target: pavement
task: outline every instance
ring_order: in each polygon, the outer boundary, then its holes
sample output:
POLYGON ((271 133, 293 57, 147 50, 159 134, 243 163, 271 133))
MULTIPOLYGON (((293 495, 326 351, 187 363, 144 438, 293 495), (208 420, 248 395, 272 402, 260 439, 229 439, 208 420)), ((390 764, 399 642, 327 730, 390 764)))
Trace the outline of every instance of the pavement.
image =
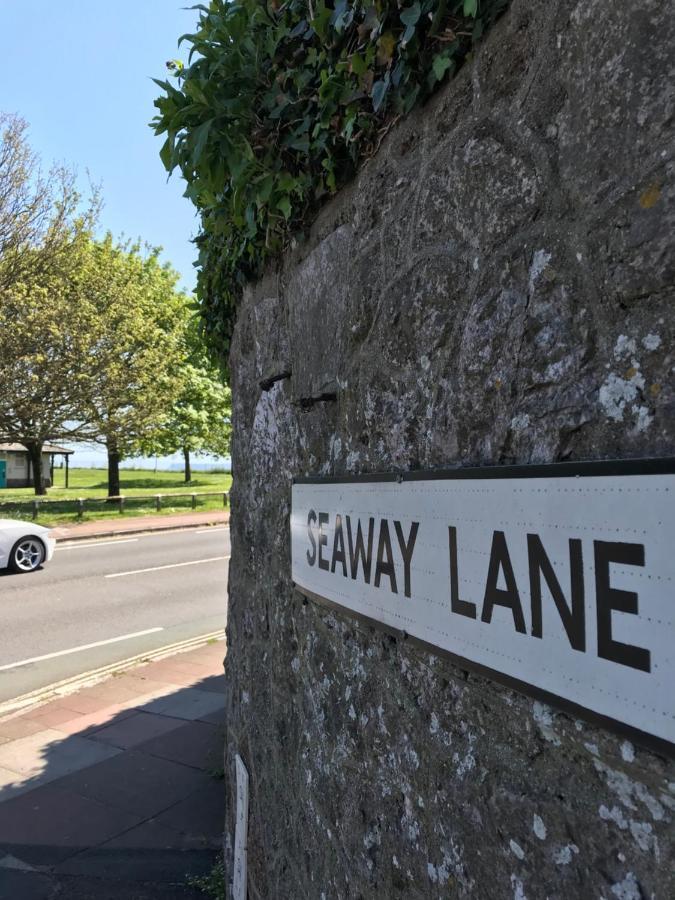
POLYGON ((208 874, 218 859, 222 848, 224 801, 222 773, 224 732, 224 640, 127 670, 128 671, 0 721, 0 899, 7 900, 190 900, 205 896, 187 880, 208 874))
POLYGON ((227 524, 230 516, 228 509, 199 512, 126 518, 97 520, 59 526, 53 529, 54 536, 60 541, 70 541, 139 533, 150 531, 165 531, 178 529, 204 527, 227 524))
POLYGON ((226 622, 228 573, 230 546, 227 526, 121 536, 111 539, 58 543, 53 559, 38 571, 27 574, 0 573, 0 704, 48 685, 170 645, 220 631, 222 636, 226 622))

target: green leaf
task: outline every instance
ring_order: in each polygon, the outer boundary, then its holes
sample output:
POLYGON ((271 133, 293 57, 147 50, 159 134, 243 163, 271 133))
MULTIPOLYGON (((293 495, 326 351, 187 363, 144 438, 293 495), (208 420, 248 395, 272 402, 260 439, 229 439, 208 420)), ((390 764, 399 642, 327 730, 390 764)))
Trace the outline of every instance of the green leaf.
POLYGON ((377 43, 377 62, 381 65, 386 65, 393 57, 396 44, 396 39, 392 32, 388 30, 385 34, 381 35, 377 43))
POLYGON ((161 148, 159 155, 162 162, 166 170, 170 172, 172 168, 173 148, 174 142, 172 137, 168 137, 161 148))
POLYGON ((404 115, 429 96, 470 54, 474 43, 502 12, 509 0, 295 0, 203 0, 195 29, 181 38, 189 47, 189 62, 176 78, 156 80, 160 93, 152 126, 156 134, 164 134, 159 158, 167 170, 178 167, 187 184, 187 192, 201 215, 201 232, 195 241, 199 253, 198 292, 206 329, 220 344, 221 355, 229 338, 242 285, 259 274, 316 212, 329 194, 341 188, 379 144, 381 134, 397 115, 404 115))
POLYGON ((290 199, 287 195, 278 200, 276 206, 279 211, 283 214, 286 220, 287 220, 291 217, 292 207, 290 199))
POLYGON ((353 53, 350 58, 350 64, 352 72, 358 76, 364 75, 367 70, 367 64, 364 58, 358 53, 353 53))
POLYGON ((444 52, 433 57, 432 68, 437 81, 441 81, 447 71, 453 64, 451 59, 444 52))
POLYGON ((386 95, 389 84, 388 80, 380 80, 374 83, 371 95, 372 98, 374 111, 378 112, 381 107, 386 95))
POLYGON ((420 18, 421 14, 420 2, 415 2, 412 6, 403 10, 400 15, 401 22, 408 27, 416 25, 420 18))
POLYGON ((402 38, 401 44, 404 48, 412 40, 415 35, 415 26, 411 24, 407 26, 407 27, 402 38))
POLYGON ((213 118, 203 123, 194 130, 193 135, 194 142, 193 153, 193 164, 198 164, 201 159, 203 151, 205 147, 213 121, 213 118))
POLYGON ((248 233, 249 237, 254 237, 257 229, 256 223, 255 208, 253 204, 249 204, 246 209, 245 217, 247 225, 248 233))

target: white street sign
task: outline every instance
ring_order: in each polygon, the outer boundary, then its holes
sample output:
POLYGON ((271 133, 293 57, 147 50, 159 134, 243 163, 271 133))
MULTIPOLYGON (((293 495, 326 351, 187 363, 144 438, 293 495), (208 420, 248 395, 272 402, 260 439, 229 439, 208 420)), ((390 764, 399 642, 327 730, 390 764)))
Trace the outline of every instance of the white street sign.
POLYGON ((661 749, 675 742, 675 468, 669 462, 600 464, 424 473, 368 479, 302 479, 293 484, 291 526, 293 580, 300 590, 435 647, 503 682, 579 712, 589 712, 658 740, 661 749))

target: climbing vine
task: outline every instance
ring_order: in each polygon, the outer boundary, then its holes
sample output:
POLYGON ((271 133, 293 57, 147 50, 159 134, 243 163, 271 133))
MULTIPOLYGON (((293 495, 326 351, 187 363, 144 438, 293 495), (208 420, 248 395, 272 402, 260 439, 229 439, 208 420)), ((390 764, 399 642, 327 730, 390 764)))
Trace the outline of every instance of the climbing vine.
POLYGON ((505 7, 506 0, 300 0, 215 0, 193 7, 200 12, 197 30, 179 39, 190 46, 187 65, 178 60, 167 63, 172 80, 156 80, 163 93, 155 102, 158 112, 152 124, 157 134, 167 134, 159 156, 169 173, 178 168, 187 183, 185 194, 201 212, 201 230, 197 240, 198 294, 204 323, 212 348, 225 360, 240 289, 293 239, 300 239, 316 209, 354 174, 360 162, 372 155, 393 123, 426 97, 461 65, 475 43, 505 7))

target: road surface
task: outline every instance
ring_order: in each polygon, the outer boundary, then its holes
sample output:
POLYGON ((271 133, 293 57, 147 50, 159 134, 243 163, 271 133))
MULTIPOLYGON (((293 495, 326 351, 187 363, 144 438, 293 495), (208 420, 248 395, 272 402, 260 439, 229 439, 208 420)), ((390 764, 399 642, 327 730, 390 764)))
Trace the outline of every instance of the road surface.
POLYGON ((15 575, 0 571, 0 702, 99 667, 182 640, 224 629, 226 617, 227 579, 230 544, 228 527, 209 528, 58 545, 52 561, 33 574, 15 575))

